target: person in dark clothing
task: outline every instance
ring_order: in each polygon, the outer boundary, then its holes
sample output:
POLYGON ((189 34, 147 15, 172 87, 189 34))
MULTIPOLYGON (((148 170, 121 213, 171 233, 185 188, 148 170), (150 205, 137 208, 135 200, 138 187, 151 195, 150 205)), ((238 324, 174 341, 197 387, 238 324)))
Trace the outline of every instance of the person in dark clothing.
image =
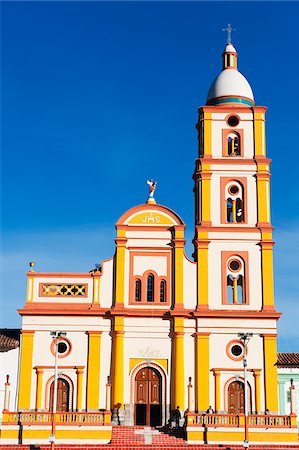
POLYGON ((174 410, 175 426, 178 427, 180 426, 181 413, 180 410, 180 406, 177 406, 175 412, 174 410))

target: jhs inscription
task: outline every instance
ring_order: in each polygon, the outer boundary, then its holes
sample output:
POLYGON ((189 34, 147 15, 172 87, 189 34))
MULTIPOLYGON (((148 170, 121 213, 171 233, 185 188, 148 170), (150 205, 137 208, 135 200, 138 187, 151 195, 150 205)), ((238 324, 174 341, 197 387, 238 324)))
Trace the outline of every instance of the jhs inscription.
POLYGON ((151 212, 149 214, 144 216, 141 220, 142 223, 160 223, 161 218, 159 216, 155 215, 151 212))
POLYGON ((138 356, 141 357, 157 357, 161 356, 161 354, 160 350, 151 349, 148 347, 145 349, 140 349, 138 352, 138 356))

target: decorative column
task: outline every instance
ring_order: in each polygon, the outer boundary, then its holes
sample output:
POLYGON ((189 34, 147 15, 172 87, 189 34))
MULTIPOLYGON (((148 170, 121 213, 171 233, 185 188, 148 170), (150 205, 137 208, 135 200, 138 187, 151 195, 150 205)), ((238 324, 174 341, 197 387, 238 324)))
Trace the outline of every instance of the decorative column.
POLYGON ((34 278, 35 272, 33 268, 34 268, 35 264, 34 262, 30 262, 29 264, 30 268, 29 272, 27 272, 27 289, 26 302, 31 302, 33 301, 34 289, 34 278))
POLYGON ((209 339, 210 333, 198 332, 195 335, 195 344, 196 352, 195 373, 196 378, 195 383, 195 407, 196 411, 201 411, 205 412, 210 404, 209 392, 210 380, 209 352, 209 339))
POLYGON ((263 158, 256 158, 257 164, 257 171, 256 175, 257 183, 257 203, 258 221, 257 226, 270 226, 270 177, 269 166, 270 160, 266 158, 262 157, 263 158))
POLYGON ((202 171, 200 175, 201 179, 201 192, 202 196, 201 211, 201 225, 206 226, 211 226, 211 173, 210 171, 206 172, 204 172, 204 167, 202 167, 202 171))
POLYGON ((100 355, 101 335, 102 331, 87 331, 88 337, 88 352, 87 375, 87 411, 97 411, 99 408, 100 379, 100 355))
POLYGON ((281 415, 285 415, 286 414, 285 405, 285 381, 283 380, 278 380, 279 388, 279 399, 280 411, 279 411, 281 415))
POLYGON ((254 144, 255 148, 254 149, 255 157, 266 156, 266 144, 265 121, 265 114, 268 108, 257 106, 253 106, 252 109, 254 117, 254 144))
POLYGON ((80 367, 77 367, 76 371, 77 377, 77 397, 76 410, 78 411, 82 411, 83 407, 82 408, 82 403, 83 385, 83 375, 84 369, 80 367))
POLYGON ((184 235, 184 226, 180 227, 176 226, 175 229, 175 238, 173 239, 174 247, 174 257, 175 279, 175 307, 181 309, 184 307, 183 303, 184 279, 184 266, 183 268, 184 260, 184 246, 185 242, 184 235))
POLYGON ((197 231, 198 236, 195 243, 197 250, 197 310, 204 309, 208 309, 208 259, 208 245, 209 247, 208 232, 203 232, 197 231))
POLYGON ((185 409, 185 394, 184 389, 185 389, 184 366, 184 357, 185 359, 184 350, 184 318, 180 317, 173 317, 173 356, 172 375, 171 380, 173 387, 172 409, 175 410, 178 405, 181 411, 185 409))
POLYGON ((112 409, 124 409, 124 318, 116 316, 114 320, 113 342, 112 363, 111 383, 112 385, 112 409))
POLYGON ((216 369, 213 370, 213 371, 215 383, 215 413, 218 413, 221 409, 221 401, 220 394, 221 396, 220 383, 220 370, 216 369))
POLYGON ((111 409, 111 380, 110 376, 107 377, 106 392, 106 411, 112 410, 111 409))
POLYGON ((9 375, 6 375, 5 391, 4 394, 4 411, 9 411, 10 395, 10 390, 9 375))
MULTIPOLYGON (((262 240, 260 244, 261 245, 262 267, 262 285, 263 305, 263 309, 270 310, 274 310, 274 288, 273 265, 273 247, 274 243, 270 240, 262 240)), ((272 235, 272 233, 262 233, 262 239, 266 239, 268 234, 272 235)))
POLYGON ((255 382, 255 406, 256 414, 262 413, 261 412, 261 370, 259 369, 254 369, 253 372, 253 374, 255 382))
POLYGON ((19 385, 18 408, 20 410, 25 410, 31 409, 31 405, 30 401, 31 395, 32 368, 33 345, 34 339, 34 331, 22 330, 22 338, 21 349, 20 366, 19 385))
POLYGON ((125 230, 117 229, 117 237, 115 240, 117 246, 116 249, 115 265, 116 263, 115 278, 116 282, 115 289, 115 307, 123 307, 124 301, 124 288, 125 284, 124 280, 125 274, 125 259, 126 245, 127 239, 125 236, 125 230))
POLYGON ((101 272, 99 271, 97 271, 92 274, 93 280, 93 305, 99 305, 100 303, 100 286, 101 272))
POLYGON ((264 375, 265 397, 265 409, 268 409, 274 413, 278 412, 278 406, 277 383, 277 366, 275 365, 277 360, 276 343, 276 335, 267 334, 263 334, 264 348, 264 375))
POLYGON ((42 392, 43 374, 44 370, 42 368, 38 367, 35 368, 37 377, 36 380, 36 410, 38 411, 42 409, 42 392))

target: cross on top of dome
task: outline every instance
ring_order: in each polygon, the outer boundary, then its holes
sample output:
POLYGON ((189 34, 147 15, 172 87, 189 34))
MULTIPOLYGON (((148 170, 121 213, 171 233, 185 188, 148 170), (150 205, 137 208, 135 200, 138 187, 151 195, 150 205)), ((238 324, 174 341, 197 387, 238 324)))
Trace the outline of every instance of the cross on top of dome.
POLYGON ((228 28, 223 28, 222 31, 227 31, 228 36, 227 37, 227 43, 230 44, 231 42, 231 33, 232 31, 236 31, 236 29, 232 28, 231 24, 229 23, 227 27, 228 28))

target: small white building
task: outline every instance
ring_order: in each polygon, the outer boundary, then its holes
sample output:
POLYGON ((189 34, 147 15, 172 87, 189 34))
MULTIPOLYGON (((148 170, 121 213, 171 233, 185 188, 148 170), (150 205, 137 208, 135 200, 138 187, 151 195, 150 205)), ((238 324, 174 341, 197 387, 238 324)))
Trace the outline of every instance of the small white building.
POLYGON ((5 384, 7 383, 7 376, 10 387, 9 410, 17 410, 17 389, 18 367, 19 355, 20 333, 20 329, 0 329, 0 418, 2 418, 2 412, 4 405, 5 384))

